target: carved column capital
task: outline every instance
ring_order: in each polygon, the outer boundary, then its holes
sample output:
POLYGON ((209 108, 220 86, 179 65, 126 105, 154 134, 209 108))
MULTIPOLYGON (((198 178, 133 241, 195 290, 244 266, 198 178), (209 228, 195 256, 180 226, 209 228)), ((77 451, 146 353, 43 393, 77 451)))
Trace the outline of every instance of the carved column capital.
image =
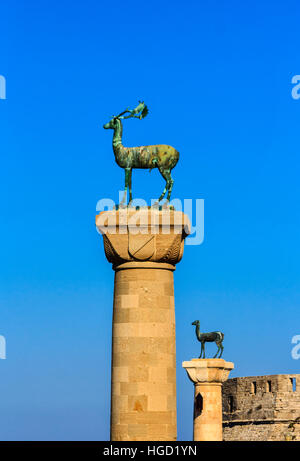
POLYGON ((103 236, 104 248, 106 256, 109 262, 113 263, 114 268, 124 263, 139 262, 165 263, 175 266, 182 258, 184 247, 184 239, 190 232, 190 223, 188 217, 182 212, 167 209, 165 210, 158 210, 154 208, 142 209, 137 210, 128 208, 101 212, 96 218, 96 225, 98 230, 103 236))
POLYGON ((234 364, 232 362, 228 362, 222 359, 191 359, 190 361, 186 361, 182 363, 182 367, 185 369, 190 380, 196 385, 200 383, 210 383, 221 384, 227 380, 230 372, 234 368, 234 364))

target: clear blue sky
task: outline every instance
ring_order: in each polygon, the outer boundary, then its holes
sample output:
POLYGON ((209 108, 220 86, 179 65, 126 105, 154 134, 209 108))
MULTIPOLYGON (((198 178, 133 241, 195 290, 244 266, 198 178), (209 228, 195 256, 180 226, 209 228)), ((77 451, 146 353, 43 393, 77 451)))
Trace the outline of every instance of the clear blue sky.
MULTIPOLYGON (((124 145, 167 143, 180 150, 180 161, 174 172, 174 197, 205 199, 205 240, 201 246, 188 246, 175 274, 177 342, 178 432, 180 440, 192 440, 193 389, 180 363, 199 354, 199 346, 190 323, 199 318, 205 331, 222 330, 225 334, 225 358, 236 363, 232 376, 300 372, 300 362, 291 358, 291 337, 300 333, 299 160, 299 132, 300 102, 291 98, 292 76, 300 73, 299 52, 299 1, 150 1, 9 1, 0 2, 0 73, 7 79, 7 100, 0 100, 0 194, 1 198, 0 333, 7 339, 7 360, 0 360, 0 440, 107 440, 109 435, 110 367, 113 273, 104 256, 102 242, 94 227, 96 201, 104 197, 116 199, 125 174, 114 162, 110 133, 101 128, 111 115, 143 99, 149 104, 150 114, 144 121, 128 121, 124 131, 124 145)), ((146 171, 133 171, 134 196, 149 198, 160 194, 164 183, 156 169, 150 174, 146 171)))

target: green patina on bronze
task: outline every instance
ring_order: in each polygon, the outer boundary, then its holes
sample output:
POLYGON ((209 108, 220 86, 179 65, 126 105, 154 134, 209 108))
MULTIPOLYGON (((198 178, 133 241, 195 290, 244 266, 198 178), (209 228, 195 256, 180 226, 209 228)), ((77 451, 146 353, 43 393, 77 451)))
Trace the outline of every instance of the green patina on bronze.
POLYGON ((153 145, 134 147, 124 147, 122 143, 122 138, 123 128, 121 119, 135 118, 142 119, 148 114, 148 109, 144 102, 139 102, 138 106, 132 110, 127 109, 111 119, 108 123, 103 126, 106 129, 114 129, 113 142, 113 147, 116 163, 125 170, 125 193, 122 202, 126 201, 127 192, 129 187, 129 202, 132 202, 132 169, 149 169, 150 171, 154 168, 158 168, 161 174, 166 181, 165 187, 161 195, 158 200, 158 202, 162 200, 167 192, 167 200, 169 202, 174 182, 171 175, 171 171, 177 164, 179 157, 179 152, 174 148, 168 145, 153 145), (128 113, 130 115, 124 115, 128 113))
POLYGON ((224 348, 222 343, 224 338, 224 334, 222 332, 218 331, 206 333, 201 333, 200 330, 200 320, 196 320, 191 324, 196 326, 196 336, 198 340, 201 344, 201 352, 199 358, 205 358, 205 343, 208 342, 215 342, 218 347, 218 349, 214 357, 215 359, 220 351, 220 354, 218 358, 221 358, 224 348))

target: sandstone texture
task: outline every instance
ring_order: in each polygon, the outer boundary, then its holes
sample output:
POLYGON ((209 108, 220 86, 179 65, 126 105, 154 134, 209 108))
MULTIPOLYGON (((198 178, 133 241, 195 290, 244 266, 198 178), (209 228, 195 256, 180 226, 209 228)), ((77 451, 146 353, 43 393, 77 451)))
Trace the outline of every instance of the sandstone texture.
POLYGON ((176 373, 175 316, 173 272, 183 253, 184 240, 189 232, 189 222, 182 212, 142 210, 138 213, 134 210, 102 212, 96 219, 97 227, 103 235, 105 253, 115 272, 112 335, 111 416, 111 441, 175 441, 177 436, 176 413, 176 373))
POLYGON ((224 440, 229 441, 241 440, 250 441, 288 441, 293 440, 300 441, 300 375, 295 374, 291 375, 276 375, 245 377, 235 378, 229 380, 224 384, 222 392, 223 408, 223 432, 224 440))
POLYGON ((191 359, 193 360, 183 362, 182 366, 185 368, 189 378, 194 384, 194 414, 193 441, 222 441, 222 396, 221 391, 222 385, 227 379, 230 372, 234 367, 233 362, 227 362, 222 359, 191 359))

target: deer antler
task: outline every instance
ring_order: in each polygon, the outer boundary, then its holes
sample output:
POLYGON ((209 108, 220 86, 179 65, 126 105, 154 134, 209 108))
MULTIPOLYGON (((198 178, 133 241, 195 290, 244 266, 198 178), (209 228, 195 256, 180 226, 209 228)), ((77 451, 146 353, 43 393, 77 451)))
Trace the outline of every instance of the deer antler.
POLYGON ((148 108, 143 101, 139 101, 139 103, 137 107, 132 110, 131 110, 128 108, 124 111, 119 114, 120 115, 115 116, 115 118, 123 119, 134 118, 142 119, 143 118, 147 115, 149 111, 148 108), (129 113, 129 115, 125 116, 123 115, 127 113, 129 113))
POLYGON ((123 115, 128 112, 130 112, 129 108, 127 108, 127 109, 121 112, 121 113, 117 115, 113 115, 112 118, 122 118, 122 119, 124 118, 123 115))

